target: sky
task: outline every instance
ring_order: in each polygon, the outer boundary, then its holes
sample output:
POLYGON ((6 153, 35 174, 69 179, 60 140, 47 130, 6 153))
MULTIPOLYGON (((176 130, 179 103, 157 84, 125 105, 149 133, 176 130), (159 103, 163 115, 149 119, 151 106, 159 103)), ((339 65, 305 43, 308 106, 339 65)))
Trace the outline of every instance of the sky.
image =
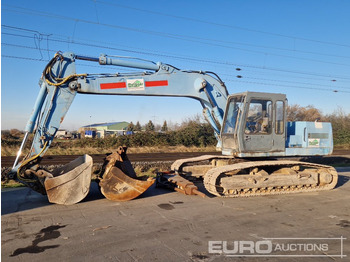
MULTIPOLYGON (((317 107, 325 115, 340 110, 350 114, 350 1, 302 0, 209 0, 146 1, 138 0, 77 0, 71 1, 15 0, 1 0, 1 129, 24 129, 39 91, 38 81, 46 64, 57 51, 71 51, 77 54, 97 57, 102 53, 109 55, 130 56, 170 64, 181 69, 211 71, 217 73, 226 84, 230 94, 248 91, 283 93, 287 95, 289 104, 317 107)), ((120 96, 106 96, 78 94, 66 116, 61 128, 75 130, 82 126, 95 123, 124 121, 144 124, 151 120, 156 124, 162 125, 164 121, 174 124, 201 114, 201 106, 197 101, 186 98, 120 96)), ((96 63, 78 61, 76 73, 100 73, 131 72, 137 70, 119 67, 101 66, 96 63)))

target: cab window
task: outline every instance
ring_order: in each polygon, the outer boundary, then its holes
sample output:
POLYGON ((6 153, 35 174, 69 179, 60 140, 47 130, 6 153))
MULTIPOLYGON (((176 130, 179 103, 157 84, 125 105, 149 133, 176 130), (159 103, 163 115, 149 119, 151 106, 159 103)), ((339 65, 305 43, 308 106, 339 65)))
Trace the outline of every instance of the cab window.
POLYGON ((233 134, 235 131, 238 120, 243 103, 243 97, 232 97, 229 102, 226 114, 226 118, 224 122, 223 134, 233 134))
POLYGON ((249 106, 246 121, 245 130, 245 134, 269 134, 271 133, 272 121, 272 103, 270 100, 252 99, 249 104, 249 106))
POLYGON ((276 122, 275 133, 278 134, 283 134, 284 132, 284 101, 276 101, 276 122))

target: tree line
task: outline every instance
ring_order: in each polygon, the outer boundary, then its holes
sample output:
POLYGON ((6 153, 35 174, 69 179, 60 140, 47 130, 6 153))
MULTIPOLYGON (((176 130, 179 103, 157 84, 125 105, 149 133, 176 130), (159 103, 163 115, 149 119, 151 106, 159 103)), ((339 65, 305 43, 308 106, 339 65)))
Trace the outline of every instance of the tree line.
MULTIPOLYGON (((193 146, 200 147, 215 146, 217 142, 212 129, 210 125, 203 122, 199 115, 185 121, 174 130, 174 128, 169 128, 165 120, 162 126, 156 127, 151 120, 142 127, 138 121, 135 125, 131 122, 126 131, 133 131, 131 135, 104 137, 106 138, 92 139, 86 138, 73 140, 68 143, 63 143, 55 139, 51 146, 67 146, 107 148, 121 145, 125 145, 129 147, 156 146, 172 146, 183 145, 188 147, 193 146)), ((302 107, 298 105, 292 105, 287 108, 287 121, 323 121, 332 123, 334 144, 343 146, 350 147, 350 114, 346 114, 342 109, 338 109, 334 113, 326 115, 322 114, 320 110, 312 106, 302 107)), ((13 129, 8 131, 2 131, 2 146, 20 146, 21 131, 13 129)), ((29 147, 31 143, 29 141, 26 145, 29 147)))
POLYGON ((110 147, 115 147, 121 145, 125 145, 129 147, 156 146, 175 146, 182 145, 188 147, 192 146, 201 147, 205 147, 213 145, 217 142, 210 125, 194 119, 183 122, 177 130, 169 130, 166 121, 157 132, 154 125, 150 120, 142 129, 134 128, 137 124, 133 127, 131 122, 128 128, 128 131, 133 131, 133 134, 129 135, 113 136, 106 137, 102 139, 81 139, 72 141, 76 146, 87 147, 99 147, 103 148, 110 147))
POLYGON ((149 122, 142 127, 138 120, 136 124, 134 124, 131 121, 127 128, 127 131, 136 132, 147 131, 145 132, 159 131, 166 132, 169 130, 168 127, 167 121, 164 121, 163 125, 159 128, 156 127, 154 123, 150 120, 149 121, 149 122))

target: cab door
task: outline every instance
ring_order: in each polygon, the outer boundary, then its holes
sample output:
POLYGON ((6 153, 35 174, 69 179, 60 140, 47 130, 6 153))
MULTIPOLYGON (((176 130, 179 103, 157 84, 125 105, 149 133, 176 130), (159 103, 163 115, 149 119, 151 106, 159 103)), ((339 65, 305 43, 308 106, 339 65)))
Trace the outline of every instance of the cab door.
POLYGON ((246 106, 245 120, 242 124, 241 135, 243 136, 242 143, 242 148, 241 152, 251 152, 255 153, 262 152, 268 152, 273 150, 274 141, 273 132, 273 104, 272 100, 268 99, 256 98, 251 98, 249 102, 246 106))
POLYGON ((245 117, 242 121, 239 136, 241 140, 240 143, 240 152, 252 156, 257 152, 256 156, 276 156, 283 155, 285 151, 285 135, 286 100, 285 95, 281 94, 253 93, 251 97, 247 98, 247 102, 245 108, 245 117), (260 94, 260 97, 256 95, 260 94))

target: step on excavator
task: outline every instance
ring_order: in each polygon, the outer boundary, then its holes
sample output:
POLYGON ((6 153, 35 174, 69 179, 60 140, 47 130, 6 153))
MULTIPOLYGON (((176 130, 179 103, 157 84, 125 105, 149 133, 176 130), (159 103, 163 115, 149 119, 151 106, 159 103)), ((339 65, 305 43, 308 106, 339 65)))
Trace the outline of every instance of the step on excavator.
MULTIPOLYGON (((50 146, 67 112, 77 93, 82 94, 152 96, 188 97, 199 101, 203 109, 204 117, 212 127, 217 141, 217 149, 222 150, 222 155, 208 155, 175 161, 171 168, 174 175, 184 177, 194 177, 202 179, 205 188, 210 194, 221 197, 240 197, 326 190, 334 188, 337 182, 337 173, 334 167, 298 161, 284 160, 289 157, 316 156, 331 155, 333 148, 332 128, 330 123, 322 122, 287 122, 286 117, 287 100, 286 95, 277 93, 247 92, 229 95, 227 88, 219 76, 212 72, 202 71, 182 70, 165 63, 146 61, 142 59, 102 55, 95 57, 82 56, 69 52, 58 52, 46 66, 39 82, 40 90, 33 109, 25 129, 25 135, 9 177, 15 179, 42 194, 47 194, 50 202, 60 204, 73 204, 83 200, 89 190, 92 174, 92 157, 85 155, 62 167, 50 172, 40 167, 40 161, 50 146), (106 65, 126 67, 140 70, 140 72, 107 74, 76 74, 76 60, 83 60, 106 65), (23 149, 30 133, 35 134, 29 153, 20 160, 23 149)), ((98 180, 101 191, 109 200, 124 201, 137 197, 153 184, 154 180, 150 179, 142 181, 137 178, 126 155, 126 148, 121 147, 107 157, 98 180)))

